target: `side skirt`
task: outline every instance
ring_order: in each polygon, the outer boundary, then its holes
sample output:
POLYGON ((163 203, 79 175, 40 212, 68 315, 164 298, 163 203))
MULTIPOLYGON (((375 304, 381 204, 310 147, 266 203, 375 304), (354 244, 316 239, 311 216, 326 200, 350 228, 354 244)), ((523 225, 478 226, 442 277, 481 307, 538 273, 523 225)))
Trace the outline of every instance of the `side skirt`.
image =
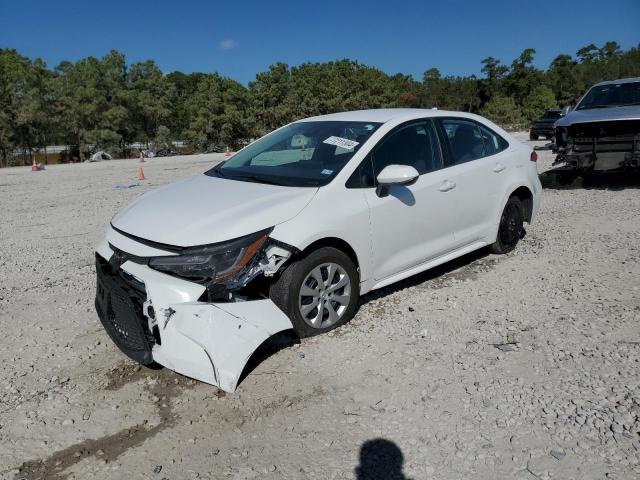
POLYGON ((373 284, 369 290, 372 290, 384 287, 437 266, 476 250, 488 245, 488 243, 484 241, 478 241, 426 262, 410 268, 406 270, 383 279, 373 284))

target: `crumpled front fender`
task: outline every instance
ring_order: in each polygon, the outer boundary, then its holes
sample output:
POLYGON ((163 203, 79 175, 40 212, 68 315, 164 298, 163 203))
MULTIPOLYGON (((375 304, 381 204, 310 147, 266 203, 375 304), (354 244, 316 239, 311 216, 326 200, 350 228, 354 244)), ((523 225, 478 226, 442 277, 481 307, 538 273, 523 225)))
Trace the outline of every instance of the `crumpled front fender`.
MULTIPOLYGON (((155 362, 182 374, 216 386, 227 392, 233 392, 248 360, 255 350, 269 337, 279 332, 293 328, 290 319, 269 299, 222 303, 207 303, 198 301, 204 291, 204 286, 158 272, 142 264, 126 261, 121 268, 144 284, 147 295, 146 314, 152 306, 161 342, 153 346, 152 355, 155 362)), ((97 247, 97 253, 108 260, 113 253, 106 239, 97 247)))

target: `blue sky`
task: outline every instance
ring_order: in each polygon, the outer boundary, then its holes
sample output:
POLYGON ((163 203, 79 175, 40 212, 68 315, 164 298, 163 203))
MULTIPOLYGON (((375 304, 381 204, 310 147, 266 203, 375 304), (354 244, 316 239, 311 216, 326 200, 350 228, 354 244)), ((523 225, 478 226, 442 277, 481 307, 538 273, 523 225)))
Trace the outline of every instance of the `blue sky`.
POLYGON ((163 71, 216 71, 246 84, 272 63, 283 61, 291 65, 348 58, 379 68, 388 73, 402 72, 420 79, 427 68, 438 67, 444 75, 479 74, 481 59, 491 55, 508 64, 526 47, 537 49, 536 65, 544 69, 559 52, 573 54, 581 47, 591 43, 600 45, 609 40, 617 40, 625 49, 640 43, 640 0, 522 1, 459 0, 417 1, 327 0, 310 2, 277 0, 221 2, 212 1, 116 0, 84 1, 60 0, 51 1, 0 0, 0 47, 13 48, 30 57, 42 57, 51 68, 63 60, 76 60, 89 55, 102 56, 112 48, 124 52, 129 63, 153 58, 163 71))

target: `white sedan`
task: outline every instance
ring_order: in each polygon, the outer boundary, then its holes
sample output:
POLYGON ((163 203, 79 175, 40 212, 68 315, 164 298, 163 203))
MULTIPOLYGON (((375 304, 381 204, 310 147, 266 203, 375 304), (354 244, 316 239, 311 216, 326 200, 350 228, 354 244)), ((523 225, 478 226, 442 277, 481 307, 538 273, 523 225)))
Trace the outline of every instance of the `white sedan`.
POLYGON ((534 152, 490 121, 469 113, 413 109, 388 109, 348 112, 310 118, 289 124, 263 137, 205 173, 170 184, 143 195, 114 217, 96 253, 97 286, 96 307, 101 322, 112 339, 125 354, 144 365, 155 362, 189 376, 233 392, 248 358, 263 341, 281 330, 292 329, 301 337, 325 332, 347 322, 357 312, 359 296, 488 245, 493 253, 511 252, 523 235, 523 222, 531 222, 539 207, 541 191, 534 152))

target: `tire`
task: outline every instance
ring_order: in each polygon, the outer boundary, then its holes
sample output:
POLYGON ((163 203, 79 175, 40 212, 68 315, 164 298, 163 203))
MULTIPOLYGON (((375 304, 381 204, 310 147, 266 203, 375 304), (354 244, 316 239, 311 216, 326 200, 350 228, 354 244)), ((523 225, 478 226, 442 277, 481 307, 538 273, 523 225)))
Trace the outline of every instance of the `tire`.
POLYGON ((513 250, 522 236, 524 229, 524 208, 522 202, 518 197, 512 196, 508 200, 502 213, 496 240, 490 247, 491 252, 497 254, 506 254, 513 250))
POLYGON ((538 135, 536 134, 530 133, 529 137, 531 141, 532 140, 538 140, 538 135))
POLYGON ((334 247, 322 247, 291 263, 270 286, 270 298, 291 320, 295 332, 301 338, 322 334, 348 322, 354 315, 358 306, 359 292, 359 276, 357 268, 349 256, 334 247))

